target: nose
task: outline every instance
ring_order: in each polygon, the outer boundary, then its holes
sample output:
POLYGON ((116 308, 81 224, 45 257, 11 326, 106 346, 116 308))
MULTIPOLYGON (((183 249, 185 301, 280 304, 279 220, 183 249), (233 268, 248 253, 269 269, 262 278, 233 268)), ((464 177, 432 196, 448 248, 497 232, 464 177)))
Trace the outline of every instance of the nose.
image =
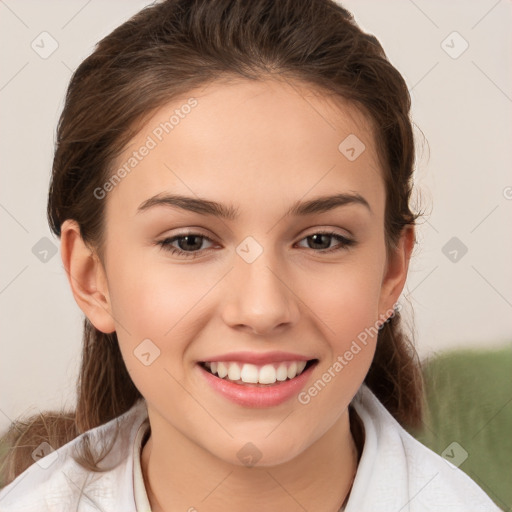
POLYGON ((240 329, 254 334, 270 336, 274 331, 279 331, 296 324, 299 318, 299 311, 298 298, 293 291, 293 287, 282 270, 269 255, 269 251, 264 251, 253 263, 248 263, 236 255, 235 268, 230 272, 226 283, 225 300, 222 314, 224 322, 232 328, 240 329))

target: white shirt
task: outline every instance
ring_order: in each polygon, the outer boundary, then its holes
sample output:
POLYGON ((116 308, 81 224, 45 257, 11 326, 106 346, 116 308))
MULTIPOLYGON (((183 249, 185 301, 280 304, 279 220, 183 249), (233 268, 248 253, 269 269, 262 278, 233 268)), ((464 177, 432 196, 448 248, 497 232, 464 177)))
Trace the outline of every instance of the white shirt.
MULTIPOLYGON (((0 512, 150 512, 150 506, 145 489, 140 464, 141 444, 149 425, 146 402, 140 398, 132 408, 110 422, 90 430, 36 462, 0 491, 0 512), (99 465, 103 467, 115 467, 103 473, 94 473, 81 468, 69 455, 82 436, 90 435, 92 448, 97 448, 101 434, 115 434, 116 423, 120 427, 111 452, 99 465), (84 494, 79 498, 81 488, 84 494)), ((476 483, 462 471, 417 441, 404 430, 367 387, 363 384, 352 403, 364 426, 365 432, 364 447, 345 512, 499 512, 500 510, 476 483)))
POLYGON ((140 426, 137 431, 133 448, 133 466, 134 472, 133 476, 134 482, 134 496, 137 512, 151 512, 150 504, 147 495, 143 478, 141 467, 140 459, 142 447, 142 441, 146 433, 149 429, 149 421, 147 418, 140 426))

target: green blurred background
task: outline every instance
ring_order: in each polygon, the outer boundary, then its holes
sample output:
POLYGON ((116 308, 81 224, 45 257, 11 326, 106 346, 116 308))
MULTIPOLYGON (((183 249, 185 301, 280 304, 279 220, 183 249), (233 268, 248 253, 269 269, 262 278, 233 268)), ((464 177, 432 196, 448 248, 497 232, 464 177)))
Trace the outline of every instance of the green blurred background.
POLYGON ((512 511, 512 346, 497 350, 458 350, 441 354, 424 362, 424 372, 428 413, 425 419, 423 432, 409 432, 424 444, 456 465, 470 476, 495 502, 504 511, 512 511), (459 444, 450 446, 454 442, 459 444))
POLYGON ((512 346, 498 350, 478 351, 459 350, 443 353, 423 362, 428 410, 422 432, 409 432, 424 444, 456 465, 470 476, 495 502, 503 511, 512 512, 512 346))

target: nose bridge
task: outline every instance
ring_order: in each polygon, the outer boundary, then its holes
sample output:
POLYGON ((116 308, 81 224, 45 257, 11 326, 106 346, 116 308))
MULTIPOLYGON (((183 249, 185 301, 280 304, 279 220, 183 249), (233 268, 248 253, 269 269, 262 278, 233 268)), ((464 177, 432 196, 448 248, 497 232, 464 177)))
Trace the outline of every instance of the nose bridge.
POLYGON ((267 332, 283 324, 296 322, 298 318, 298 309, 294 295, 286 284, 286 277, 278 275, 283 267, 272 248, 264 246, 252 237, 247 237, 237 246, 234 261, 234 267, 230 275, 230 288, 229 299, 224 310, 224 319, 231 326, 244 326, 254 331, 262 333, 267 332))

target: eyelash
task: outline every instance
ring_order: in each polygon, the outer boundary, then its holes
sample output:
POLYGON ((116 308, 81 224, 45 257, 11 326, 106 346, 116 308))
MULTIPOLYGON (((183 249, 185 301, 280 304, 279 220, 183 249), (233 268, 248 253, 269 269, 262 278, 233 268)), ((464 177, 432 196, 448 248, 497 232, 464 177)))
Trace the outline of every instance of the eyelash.
MULTIPOLYGON (((192 259, 198 257, 203 251, 200 250, 196 251, 184 251, 176 247, 171 246, 170 244, 180 239, 190 236, 195 236, 208 241, 214 243, 210 238, 199 233, 187 232, 176 236, 162 240, 157 243, 162 249, 172 254, 192 259)), ((345 237, 337 233, 329 231, 319 231, 307 236, 300 240, 301 241, 311 237, 314 235, 327 235, 332 237, 341 242, 340 246, 328 249, 318 250, 310 249, 321 254, 331 253, 345 250, 350 247, 356 245, 356 241, 345 237)))

